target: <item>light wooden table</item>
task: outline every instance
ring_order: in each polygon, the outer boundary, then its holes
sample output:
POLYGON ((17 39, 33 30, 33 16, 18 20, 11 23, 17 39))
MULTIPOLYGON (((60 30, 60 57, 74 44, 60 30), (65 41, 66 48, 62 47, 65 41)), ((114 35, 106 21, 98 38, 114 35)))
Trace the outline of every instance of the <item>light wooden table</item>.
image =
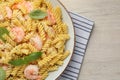
POLYGON ((120 80, 120 0, 61 0, 61 1, 65 6, 68 10, 79 13, 81 15, 87 17, 87 18, 92 20, 95 21, 95 25, 94 30, 91 37, 87 50, 81 72, 80 73, 79 80, 120 80))

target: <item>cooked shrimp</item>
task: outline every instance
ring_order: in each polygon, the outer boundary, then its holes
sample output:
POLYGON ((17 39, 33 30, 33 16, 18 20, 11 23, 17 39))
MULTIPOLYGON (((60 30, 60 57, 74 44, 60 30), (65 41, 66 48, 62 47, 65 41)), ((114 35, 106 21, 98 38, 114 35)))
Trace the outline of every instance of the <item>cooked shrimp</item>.
POLYGON ((12 17, 12 10, 8 7, 6 7, 7 16, 10 20, 12 17))
POLYGON ((48 20, 52 23, 50 24, 55 24, 56 22, 54 15, 52 14, 50 10, 47 10, 48 16, 48 20))
POLYGON ((12 9, 18 9, 20 6, 20 4, 14 4, 13 6, 12 4, 12 9))
POLYGON ((25 34, 22 28, 18 27, 14 27, 14 29, 13 27, 11 31, 15 37, 14 41, 15 40, 17 42, 21 42, 23 39, 25 35, 25 34))
POLYGON ((21 6, 26 6, 24 5, 25 1, 23 0, 22 2, 16 3, 12 5, 12 9, 20 9, 21 6))
POLYGON ((25 7, 27 8, 28 13, 32 11, 33 9, 32 3, 28 1, 25 3, 25 7))
POLYGON ((37 35, 33 36, 30 40, 30 42, 31 42, 33 46, 36 46, 34 47, 38 50, 41 50, 43 43, 39 36, 37 35))
POLYGON ((14 4, 12 7, 12 9, 20 9, 20 7, 25 6, 25 8, 26 8, 28 13, 33 10, 33 7, 31 2, 29 1, 24 1, 17 4, 14 4))
POLYGON ((24 71, 24 74, 27 79, 34 80, 32 79, 36 80, 40 80, 41 78, 42 77, 38 75, 38 73, 39 69, 37 65, 30 65, 26 67, 24 71))

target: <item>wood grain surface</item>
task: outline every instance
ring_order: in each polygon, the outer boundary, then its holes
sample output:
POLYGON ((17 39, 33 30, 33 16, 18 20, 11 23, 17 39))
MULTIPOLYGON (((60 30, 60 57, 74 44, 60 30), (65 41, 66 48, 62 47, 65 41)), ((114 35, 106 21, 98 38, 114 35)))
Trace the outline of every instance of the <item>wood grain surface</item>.
POLYGON ((83 63, 79 78, 79 80, 120 80, 120 0, 60 0, 65 6, 69 11, 77 12, 78 13, 82 16, 84 16, 91 20, 95 21, 95 24, 93 32, 90 40, 89 43, 84 60, 84 63, 83 63))

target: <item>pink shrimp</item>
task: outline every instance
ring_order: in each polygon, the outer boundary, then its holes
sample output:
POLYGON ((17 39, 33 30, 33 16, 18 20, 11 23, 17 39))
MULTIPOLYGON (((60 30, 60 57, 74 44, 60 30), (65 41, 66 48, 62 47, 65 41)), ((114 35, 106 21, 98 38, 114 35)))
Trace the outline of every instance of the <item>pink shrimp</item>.
POLYGON ((33 46, 36 46, 34 47, 38 50, 41 50, 43 43, 39 36, 38 35, 38 34, 34 36, 30 39, 30 43, 31 42, 33 46))
POLYGON ((15 4, 12 6, 12 9, 20 9, 21 6, 25 6, 25 8, 26 8, 28 13, 33 10, 33 7, 31 2, 29 1, 25 1, 23 0, 22 2, 15 4))
POLYGON ((47 10, 48 16, 48 20, 52 23, 50 24, 55 24, 56 22, 54 15, 52 14, 50 10, 47 10))
POLYGON ((7 16, 10 20, 12 17, 12 10, 8 7, 6 7, 7 16))
POLYGON ((22 28, 18 27, 14 27, 14 29, 13 27, 11 31, 15 37, 14 41, 15 40, 17 42, 21 42, 23 39, 25 35, 25 34, 22 28))
POLYGON ((26 67, 24 71, 24 74, 27 79, 34 80, 32 79, 37 80, 41 80, 42 77, 38 75, 38 73, 39 69, 37 65, 30 65, 26 67))
POLYGON ((25 6, 22 4, 26 1, 22 0, 21 2, 13 4, 12 7, 12 9, 20 9, 21 6, 25 6))
POLYGON ((33 6, 32 6, 31 2, 27 1, 25 4, 25 6, 27 9, 28 13, 32 11, 33 10, 33 6))
POLYGON ((21 6, 18 4, 14 4, 13 6, 12 4, 12 9, 17 9, 21 6))

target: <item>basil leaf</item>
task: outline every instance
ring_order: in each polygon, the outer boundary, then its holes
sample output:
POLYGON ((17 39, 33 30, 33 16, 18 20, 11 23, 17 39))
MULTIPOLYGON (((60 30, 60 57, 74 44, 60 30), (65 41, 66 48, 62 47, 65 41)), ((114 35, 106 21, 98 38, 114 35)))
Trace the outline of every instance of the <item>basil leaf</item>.
POLYGON ((25 56, 25 57, 21 59, 11 60, 9 63, 12 65, 16 66, 20 66, 26 64, 27 64, 38 59, 42 54, 42 52, 34 52, 30 54, 31 55, 25 56))
POLYGON ((9 32, 5 27, 0 27, 0 36, 4 34, 7 34, 8 36, 9 32))
POLYGON ((46 17, 47 15, 47 13, 43 11, 39 10, 34 10, 30 12, 29 16, 33 19, 42 19, 46 17))
POLYGON ((5 80, 6 77, 6 73, 4 69, 0 67, 0 80, 5 80))
POLYGON ((15 66, 24 65, 24 60, 22 59, 18 59, 16 60, 10 61, 9 63, 15 66))
POLYGON ((0 27, 0 38, 4 43, 5 41, 5 40, 2 36, 5 34, 9 35, 9 31, 4 27, 0 27))
POLYGON ((40 52, 33 52, 33 53, 28 56, 27 55, 24 59, 28 62, 31 62, 37 59, 41 56, 42 53, 40 52))

